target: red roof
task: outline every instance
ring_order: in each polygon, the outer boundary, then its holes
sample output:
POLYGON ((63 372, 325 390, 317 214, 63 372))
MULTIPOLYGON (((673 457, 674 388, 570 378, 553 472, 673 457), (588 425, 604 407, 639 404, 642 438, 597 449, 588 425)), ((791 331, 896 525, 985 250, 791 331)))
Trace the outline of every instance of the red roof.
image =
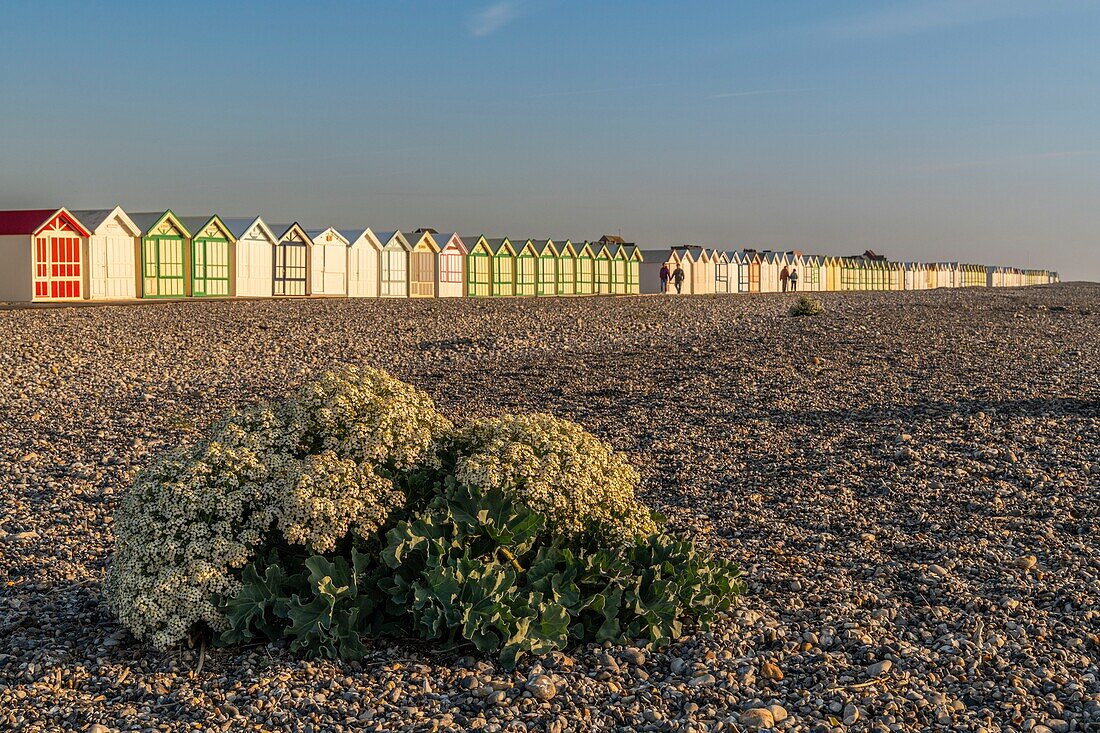
POLYGON ((90 236, 90 232, 73 216, 66 210, 59 208, 57 209, 0 211, 0 235, 33 235, 52 221, 57 214, 84 236, 90 236))
POLYGON ((31 235, 46 223, 59 210, 58 209, 0 211, 0 235, 31 235))

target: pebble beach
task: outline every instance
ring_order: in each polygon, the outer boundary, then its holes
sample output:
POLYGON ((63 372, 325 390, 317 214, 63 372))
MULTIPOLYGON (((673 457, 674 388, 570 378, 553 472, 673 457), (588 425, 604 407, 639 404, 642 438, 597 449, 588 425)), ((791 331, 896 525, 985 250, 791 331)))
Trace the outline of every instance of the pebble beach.
POLYGON ((826 308, 818 317, 789 317, 794 295, 471 300, 288 300, 188 302, 0 310, 0 729, 23 731, 640 731, 944 731, 1062 733, 1100 728, 1100 284, 1069 284, 1028 288, 813 294, 826 308), (426 391, 455 423, 487 413, 544 411, 577 421, 628 454, 643 476, 638 495, 680 530, 741 565, 748 590, 731 615, 663 650, 593 645, 522 662, 513 672, 464 651, 379 639, 360 663, 303 660, 278 645, 157 652, 122 629, 102 599, 101 582, 112 548, 111 516, 134 476, 155 452, 193 439, 232 408, 278 397, 324 371, 347 362, 380 367, 426 391))

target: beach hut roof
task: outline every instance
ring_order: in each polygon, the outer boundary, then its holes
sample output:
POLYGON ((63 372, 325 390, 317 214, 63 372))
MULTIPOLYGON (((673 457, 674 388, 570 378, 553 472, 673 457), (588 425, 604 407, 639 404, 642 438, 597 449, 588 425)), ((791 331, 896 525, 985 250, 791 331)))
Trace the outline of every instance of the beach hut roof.
POLYGON ((204 229, 210 224, 215 223, 226 235, 235 242, 237 238, 218 215, 214 214, 209 216, 180 217, 179 220, 182 225, 193 234, 197 234, 204 229))
POLYGON ((301 236, 310 243, 313 243, 304 227, 297 222, 286 224, 271 224, 270 229, 275 235, 277 240, 281 240, 286 237, 289 232, 293 229, 297 229, 301 236))
POLYGON ((21 210, 0 211, 0 235, 30 235, 34 234, 58 215, 62 215, 79 230, 83 236, 90 236, 91 234, 77 217, 62 206, 56 209, 21 210))
POLYGON ((486 241, 493 255, 497 255, 506 249, 514 255, 515 251, 508 238, 487 238, 486 241))
POLYGON ((376 232, 377 238, 380 244, 384 247, 388 246, 392 241, 396 240, 406 249, 411 249, 411 248, 407 240, 399 230, 393 230, 395 231, 376 232))
POLYGON ((69 212, 74 216, 91 232, 95 232, 105 221, 114 216, 118 216, 123 222, 132 235, 136 236, 140 234, 137 226, 121 207, 117 206, 111 209, 85 210, 78 210, 69 212))
POLYGON ((323 229, 319 229, 307 230, 307 234, 315 243, 323 234, 332 233, 341 239, 344 243, 346 245, 350 244, 350 240, 333 227, 328 227, 323 229))
POLYGON ((269 226, 264 222, 260 216, 245 218, 238 218, 222 219, 223 223, 226 227, 233 235, 235 239, 239 239, 247 234, 254 227, 258 225, 263 233, 274 242, 277 238, 269 226))
POLYGON ((160 212, 142 212, 130 214, 131 219, 142 233, 147 233, 156 225, 166 218, 170 218, 175 222, 183 229, 186 236, 191 236, 191 233, 187 226, 170 209, 160 212))
POLYGON ((540 239, 532 240, 535 251, 541 256, 545 254, 548 251, 552 253, 556 256, 559 252, 558 247, 552 239, 547 238, 545 239, 540 239))

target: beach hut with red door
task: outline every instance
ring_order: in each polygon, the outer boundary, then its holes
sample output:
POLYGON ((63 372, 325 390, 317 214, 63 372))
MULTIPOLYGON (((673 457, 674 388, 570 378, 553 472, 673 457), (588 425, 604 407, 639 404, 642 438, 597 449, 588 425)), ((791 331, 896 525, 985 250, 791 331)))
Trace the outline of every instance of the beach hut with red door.
POLYGON ((0 300, 21 302, 40 301, 79 300, 87 297, 87 280, 88 240, 91 234, 79 220, 65 208, 50 209, 2 211, 0 217, 0 300))

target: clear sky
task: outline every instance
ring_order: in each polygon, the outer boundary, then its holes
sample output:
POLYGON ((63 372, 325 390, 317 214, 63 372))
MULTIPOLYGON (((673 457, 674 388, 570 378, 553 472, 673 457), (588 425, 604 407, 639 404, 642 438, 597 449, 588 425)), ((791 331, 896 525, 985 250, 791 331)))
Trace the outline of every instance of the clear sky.
POLYGON ((0 16, 0 208, 67 206, 208 213, 380 229, 424 226, 501 235, 588 238, 617 232, 650 248, 681 242, 847 254, 872 248, 896 259, 958 260, 1055 268, 1067 279, 1100 280, 1100 0, 619 0, 212 2, 2 0, 0 16))

